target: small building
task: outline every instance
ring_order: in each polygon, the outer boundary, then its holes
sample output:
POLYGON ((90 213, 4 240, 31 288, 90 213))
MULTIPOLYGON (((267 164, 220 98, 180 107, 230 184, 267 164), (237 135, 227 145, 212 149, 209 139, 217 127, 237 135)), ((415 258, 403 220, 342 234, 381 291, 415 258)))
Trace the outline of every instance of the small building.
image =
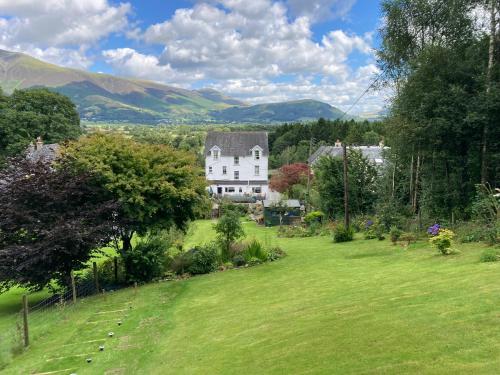
POLYGON ((299 200, 293 200, 274 201, 268 200, 264 200, 263 204, 264 208, 264 223, 267 227, 271 226, 282 225, 299 225, 301 222, 301 205, 299 200))
POLYGON ((26 159, 30 161, 35 163, 39 162, 46 163, 51 163, 55 161, 59 154, 60 148, 59 144, 44 144, 44 143, 41 137, 37 137, 36 142, 30 144, 26 151, 26 159))
MULTIPOLYGON (((356 150, 360 152, 370 162, 377 167, 382 167, 385 163, 384 152, 391 148, 384 146, 383 141, 377 146, 348 146, 347 149, 350 150, 356 150)), ((323 156, 328 156, 342 158, 343 156, 343 148, 341 143, 338 139, 334 146, 320 146, 316 152, 311 155, 308 160, 309 165, 312 166, 323 156)))
POLYGON ((267 132, 216 132, 210 131, 207 135, 205 143, 205 172, 210 191, 214 196, 235 198, 236 196, 253 197, 263 200, 268 192, 268 161, 269 153, 267 132))

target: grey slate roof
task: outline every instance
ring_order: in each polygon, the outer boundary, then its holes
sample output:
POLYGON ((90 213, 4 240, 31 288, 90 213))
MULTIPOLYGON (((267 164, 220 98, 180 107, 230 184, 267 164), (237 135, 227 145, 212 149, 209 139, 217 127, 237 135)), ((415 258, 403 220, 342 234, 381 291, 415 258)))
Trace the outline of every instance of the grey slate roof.
POLYGON ((48 144, 38 145, 36 148, 32 143, 28 148, 26 152, 26 159, 34 162, 38 162, 40 161, 46 163, 51 163, 57 158, 59 150, 59 144, 48 144))
POLYGON ((221 156, 250 156, 251 154, 250 150, 256 145, 260 146, 263 150, 262 152, 263 156, 268 156, 269 152, 268 143, 268 136, 267 132, 214 132, 210 131, 207 135, 205 143, 205 155, 208 156, 208 153, 212 147, 217 146, 221 149, 221 156))
MULTIPOLYGON (((361 152, 364 157, 377 166, 383 165, 385 161, 383 154, 385 150, 389 150, 389 147, 371 146, 348 146, 348 149, 356 150, 361 152)), ((343 157, 343 147, 327 146, 320 146, 316 152, 312 154, 308 160, 309 165, 314 165, 322 156, 343 157)))

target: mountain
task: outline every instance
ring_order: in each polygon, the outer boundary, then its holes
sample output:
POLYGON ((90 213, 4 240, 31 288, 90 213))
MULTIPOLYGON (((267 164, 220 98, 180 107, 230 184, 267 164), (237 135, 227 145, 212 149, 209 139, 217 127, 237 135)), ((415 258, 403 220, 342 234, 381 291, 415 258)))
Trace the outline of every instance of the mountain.
POLYGON ((0 85, 6 93, 11 93, 15 88, 45 87, 68 96, 77 106, 82 119, 92 121, 143 123, 177 123, 181 122, 190 123, 218 122, 259 123, 285 122, 309 120, 321 117, 335 119, 344 114, 336 108, 324 103, 312 100, 304 100, 280 103, 262 104, 250 106, 212 89, 189 90, 143 80, 124 78, 62 67, 38 60, 25 54, 0 50, 0 85))

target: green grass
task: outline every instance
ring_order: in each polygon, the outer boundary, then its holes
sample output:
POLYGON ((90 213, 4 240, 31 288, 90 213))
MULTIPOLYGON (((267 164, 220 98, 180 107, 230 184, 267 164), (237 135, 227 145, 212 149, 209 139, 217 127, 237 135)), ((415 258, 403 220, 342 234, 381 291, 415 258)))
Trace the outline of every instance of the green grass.
MULTIPOLYGON (((3 370, 5 374, 37 373, 64 370, 81 374, 418 374, 496 374, 500 365, 500 302, 499 263, 479 263, 479 256, 484 247, 476 244, 460 246, 460 255, 441 257, 425 243, 418 243, 406 249, 383 241, 358 239, 352 243, 333 244, 330 237, 277 239, 274 229, 260 228, 248 222, 245 227, 248 234, 270 244, 282 246, 289 255, 284 259, 252 268, 235 270, 196 277, 182 281, 156 283, 140 287, 135 296, 133 290, 126 290, 84 300, 76 306, 56 311, 33 328, 33 345, 3 370), (104 352, 96 351, 100 342, 106 345, 104 352), (92 364, 85 363, 86 356, 93 356, 92 364), (117 319, 123 319, 123 326, 116 326, 117 319), (109 331, 116 332, 113 338, 106 337, 109 331)), ((188 245, 207 241, 214 238, 211 221, 199 221, 189 237, 188 245)))

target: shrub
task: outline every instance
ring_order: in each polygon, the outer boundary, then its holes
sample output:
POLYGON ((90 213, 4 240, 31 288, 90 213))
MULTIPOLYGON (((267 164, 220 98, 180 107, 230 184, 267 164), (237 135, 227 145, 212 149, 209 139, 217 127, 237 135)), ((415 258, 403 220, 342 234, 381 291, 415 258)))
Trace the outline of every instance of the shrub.
POLYGON ((493 262, 500 261, 500 250, 495 248, 488 248, 483 251, 480 257, 480 261, 483 262, 493 262))
POLYGON ((186 271, 193 275, 210 273, 216 270, 218 266, 218 256, 217 245, 214 243, 210 243, 201 246, 197 246, 189 250, 191 262, 186 269, 186 271))
POLYGON ((246 262, 245 258, 241 255, 237 255, 232 258, 232 264, 233 262, 234 266, 239 267, 243 266, 247 263, 246 262))
POLYGON ((402 232, 398 227, 394 226, 393 225, 390 229, 390 238, 392 243, 394 244, 398 242, 401 237, 402 233, 402 232))
POLYGON ((412 243, 416 241, 416 235, 413 233, 409 232, 405 232, 400 235, 400 239, 402 242, 406 242, 407 247, 408 246, 412 243))
POLYGON ((309 225, 313 223, 320 223, 322 222, 325 215, 323 212, 319 211, 313 211, 305 215, 304 220, 305 223, 309 225))
POLYGON ((246 249, 243 254, 242 254, 247 262, 249 262, 252 258, 256 258, 262 261, 266 261, 268 256, 266 251, 261 243, 254 239, 248 244, 246 249))
POLYGON ((222 202, 220 206, 220 211, 223 215, 229 212, 233 212, 237 214, 238 216, 242 217, 247 215, 248 213, 248 206, 245 204, 238 204, 230 202, 222 202))
POLYGON ((233 211, 227 211, 224 215, 220 217, 217 223, 214 227, 217 234, 217 239, 222 249, 221 256, 223 261, 229 260, 230 254, 231 245, 238 239, 245 235, 239 216, 233 211))
POLYGON ((290 238, 294 238, 309 237, 313 235, 312 231, 307 229, 300 226, 289 226, 283 225, 285 226, 280 226, 278 230, 278 237, 290 238))
POLYGON ((263 261, 259 258, 255 257, 251 257, 248 261, 247 263, 249 266, 253 266, 258 265, 263 263, 263 261))
POLYGON ((138 244, 123 255, 123 259, 125 267, 127 270, 127 280, 130 282, 148 282, 158 277, 162 276, 165 270, 167 261, 166 254, 168 244, 161 235, 150 235, 146 240, 141 240, 138 244))
POLYGON ((181 275, 188 272, 188 268, 189 269, 192 262, 192 253, 190 252, 181 252, 174 257, 170 265, 170 267, 171 271, 178 275, 181 275))
POLYGON ((279 247, 274 247, 270 249, 269 250, 267 254, 267 260, 270 261, 274 261, 286 256, 286 253, 279 247))
MULTIPOLYGON (((115 279, 115 264, 114 257, 109 257, 102 262, 97 264, 98 270, 99 283, 102 287, 106 287, 115 285, 124 284, 126 281, 126 276, 124 263, 122 258, 117 257, 117 279, 115 279)), ((92 272, 91 274, 93 279, 92 272)))
POLYGON ((432 235, 429 240, 432 246, 439 250, 443 255, 448 255, 453 253, 453 250, 451 248, 453 239, 455 235, 453 231, 446 229, 440 228, 436 235, 432 235))
POLYGON ((354 236, 354 231, 352 227, 347 227, 342 223, 340 223, 335 227, 334 232, 334 237, 333 235, 334 242, 338 243, 352 241, 354 236))

